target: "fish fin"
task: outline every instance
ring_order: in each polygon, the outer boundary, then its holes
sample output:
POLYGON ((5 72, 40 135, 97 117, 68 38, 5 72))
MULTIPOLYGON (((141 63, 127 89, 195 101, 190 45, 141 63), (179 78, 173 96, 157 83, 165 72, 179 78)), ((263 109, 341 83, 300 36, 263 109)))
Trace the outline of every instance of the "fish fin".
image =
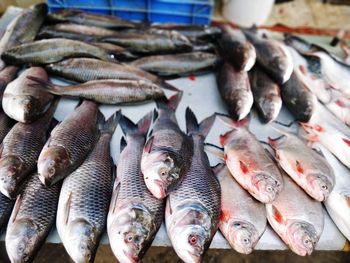
POLYGON ((322 151, 321 149, 316 148, 312 148, 314 151, 322 157, 325 158, 325 156, 322 151))
POLYGON ((147 141, 144 147, 144 152, 149 153, 150 153, 153 143, 154 138, 152 135, 147 141))
POLYGON ((121 113, 121 110, 118 110, 107 119, 103 124, 100 129, 101 133, 108 133, 112 135, 113 135, 114 132, 118 124, 121 113))
POLYGON ((152 122, 153 112, 154 111, 152 111, 147 114, 141 119, 139 120, 137 124, 138 130, 139 133, 145 136, 146 136, 150 127, 152 122))
POLYGON ((134 123, 128 118, 124 115, 121 115, 120 118, 120 126, 125 136, 126 135, 129 133, 136 133, 138 132, 138 128, 136 124, 134 123))
POLYGON ((220 147, 213 144, 207 143, 205 143, 204 148, 205 151, 210 153, 214 155, 223 160, 224 160, 224 149, 220 147))
POLYGON ((208 134, 215 120, 216 115, 214 114, 206 118, 200 123, 198 125, 198 123, 197 119, 192 110, 188 107, 186 110, 186 121, 187 133, 190 134, 198 134, 205 138, 208 134))
POLYGON ((239 161, 241 171, 245 174, 247 174, 249 171, 248 165, 241 161, 239 161))
POLYGON ((158 109, 164 108, 168 109, 169 108, 173 111, 175 111, 177 108, 181 100, 183 93, 182 91, 180 91, 175 94, 176 95, 171 96, 168 100, 165 96, 160 98, 155 101, 158 109))
POLYGON ((281 140, 281 139, 286 137, 287 136, 283 134, 275 138, 268 137, 268 141, 267 144, 271 146, 271 148, 275 149, 279 140, 281 140))
POLYGON ((156 109, 154 109, 153 113, 153 117, 152 121, 155 122, 155 121, 159 116, 158 110, 156 109))
POLYGON ((272 211, 274 220, 280 224, 282 224, 284 222, 284 218, 283 217, 276 207, 273 204, 272 206, 272 211))
POLYGON ((27 80, 28 79, 34 82, 34 83, 29 84, 30 87, 33 87, 42 89, 42 90, 56 95, 60 95, 60 91, 59 93, 60 88, 48 80, 44 80, 40 78, 38 78, 34 76, 27 76, 27 80))
POLYGON ((76 106, 75 105, 75 109, 79 107, 84 101, 84 99, 83 98, 79 99, 79 100, 76 106))
POLYGON ((226 140, 229 136, 231 133, 235 132, 235 129, 228 131, 225 133, 220 135, 219 138, 220 144, 223 146, 225 144, 226 140))
POLYGON ((216 175, 222 171, 226 166, 227 165, 223 163, 219 163, 214 166, 210 168, 212 169, 212 170, 215 175, 216 175))
POLYGON ((113 214, 115 211, 116 207, 119 193, 120 187, 120 182, 117 176, 115 183, 113 187, 113 193, 111 203, 110 210, 113 214))
POLYGON ((72 192, 70 192, 67 200, 64 205, 64 209, 65 213, 64 223, 66 224, 68 223, 70 211, 71 205, 72 192))
POLYGON ((220 113, 216 113, 216 114, 221 121, 227 126, 232 128, 236 128, 243 127, 247 128, 249 127, 250 119, 251 118, 247 117, 239 121, 235 121, 228 116, 228 115, 220 113))
POLYGON ((104 125, 106 121, 104 116, 102 112, 98 109, 97 114, 97 122, 99 130, 102 130, 104 125))
POLYGON ((2 142, 0 145, 0 158, 2 155, 3 150, 4 146, 2 142))
POLYGON ((122 152, 123 151, 127 144, 127 143, 124 136, 122 136, 120 143, 120 152, 122 152))
POLYGON ((11 215, 11 219, 12 223, 15 221, 17 216, 22 203, 22 198, 23 200, 22 194, 19 194, 17 198, 16 202, 11 215))

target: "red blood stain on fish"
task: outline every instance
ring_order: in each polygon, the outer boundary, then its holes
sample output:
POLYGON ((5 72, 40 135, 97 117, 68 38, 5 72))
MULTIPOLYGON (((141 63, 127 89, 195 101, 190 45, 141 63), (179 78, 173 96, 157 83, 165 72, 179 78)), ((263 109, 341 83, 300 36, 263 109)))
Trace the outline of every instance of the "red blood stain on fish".
POLYGON ((301 174, 305 171, 304 170, 303 168, 298 160, 296 160, 296 171, 301 174))
POLYGON ((344 102, 338 99, 338 100, 335 101, 335 102, 338 106, 342 108, 346 108, 346 106, 344 102))
POLYGON ((350 146, 350 140, 349 140, 345 138, 341 139, 349 146, 350 146))
POLYGON ((189 80, 194 81, 196 80, 196 76, 192 74, 191 74, 188 76, 189 80))
POLYGON ((227 161, 228 159, 228 158, 227 154, 224 154, 224 160, 227 161))
POLYGON ((220 217, 220 221, 226 221, 230 218, 230 214, 229 211, 225 210, 221 210, 220 217))
POLYGON ((316 131, 321 132, 325 131, 324 130, 323 127, 319 126, 321 125, 316 124, 314 127, 316 131))
POLYGON ((276 207, 274 206, 272 206, 272 210, 274 219, 279 223, 282 223, 283 221, 283 217, 276 207))
POLYGON ((245 164, 241 161, 239 161, 240 163, 240 167, 241 171, 245 174, 247 174, 249 170, 247 165, 245 164))

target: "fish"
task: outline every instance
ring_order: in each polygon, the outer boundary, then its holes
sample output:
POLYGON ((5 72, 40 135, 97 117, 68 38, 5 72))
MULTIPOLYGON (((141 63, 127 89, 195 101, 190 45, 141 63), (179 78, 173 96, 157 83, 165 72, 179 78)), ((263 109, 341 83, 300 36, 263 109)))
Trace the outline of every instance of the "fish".
POLYGON ((350 173, 349 169, 340 162, 332 153, 319 143, 315 143, 312 147, 320 151, 334 171, 335 179, 335 185, 332 191, 328 197, 324 202, 327 211, 333 221, 344 236, 349 240, 350 238, 350 223, 348 219, 350 218, 350 173))
POLYGON ((292 114, 297 121, 304 122, 308 122, 312 117, 316 110, 317 103, 317 99, 315 95, 310 91, 298 77, 294 72, 288 81, 280 87, 281 95, 284 104, 292 114))
POLYGON ((0 143, 1 143, 7 134, 15 124, 16 122, 5 114, 1 109, 0 111, 0 143))
POLYGON ((0 158, 0 192, 9 198, 14 199, 18 195, 31 172, 36 169, 36 163, 42 148, 45 145, 50 127, 50 123, 54 120, 52 118, 57 106, 58 100, 53 104, 50 108, 41 118, 29 124, 19 122, 15 124, 2 141, 2 148, 0 158))
POLYGON ((245 254, 250 254, 265 231, 267 222, 265 205, 256 200, 237 183, 224 163, 220 163, 212 169, 220 182, 222 195, 221 200, 221 211, 219 229, 229 243, 231 247, 235 249, 237 252, 245 254))
POLYGON ((44 243, 52 228, 54 226, 61 184, 58 184, 49 188, 45 187, 40 181, 34 171, 31 175, 29 179, 20 195, 18 196, 8 224, 5 240, 6 250, 11 262, 30 262, 33 260, 44 243))
POLYGON ((224 115, 218 115, 218 118, 227 126, 232 130, 230 130, 224 134, 220 135, 220 143, 223 147, 224 152, 224 156, 222 156, 222 150, 219 152, 215 151, 215 147, 206 147, 210 152, 210 148, 214 154, 224 159, 227 166, 232 175, 242 188, 248 191, 254 198, 263 203, 271 203, 276 199, 283 188, 283 182, 281 174, 275 163, 271 159, 262 145, 248 129, 249 123, 249 119, 245 119, 239 122, 236 122, 224 115))
POLYGON ((111 116, 106 122, 101 125, 99 138, 94 148, 82 164, 74 171, 69 176, 64 179, 59 199, 56 224, 58 233, 66 250, 74 262, 94 262, 95 256, 100 239, 105 229, 108 210, 111 198, 114 178, 114 166, 113 161, 110 155, 110 142, 118 122, 120 110, 111 116))
POLYGON ((210 39, 214 39, 220 36, 222 32, 222 31, 219 27, 204 25, 194 25, 196 24, 187 25, 172 23, 163 23, 159 24, 153 24, 150 28, 155 28, 163 30, 174 30, 191 39, 205 39, 203 40, 210 39))
POLYGON ((221 204, 221 191, 219 181, 212 172, 208 158, 204 150, 204 141, 211 128, 215 119, 215 115, 210 116, 205 119, 199 124, 193 112, 187 107, 186 114, 187 134, 192 138, 193 152, 190 158, 191 162, 190 166, 183 180, 169 195, 167 199, 165 215, 165 221, 167 232, 173 247, 180 259, 187 263, 194 262, 201 262, 205 253, 209 247, 213 237, 217 230, 219 225, 220 210, 221 204))
POLYGON ((235 67, 237 71, 249 71, 254 65, 256 61, 256 52, 254 46, 249 42, 247 40, 241 32, 236 30, 231 29, 229 26, 222 26, 223 32, 224 32, 220 38, 218 38, 218 44, 220 52, 225 59, 235 67))
POLYGON ((129 63, 131 65, 156 74, 165 76, 170 75, 182 75, 192 73, 203 70, 208 69, 215 68, 215 66, 219 64, 219 59, 217 55, 211 53, 205 52, 192 52, 186 53, 164 55, 160 55, 148 56, 140 58, 129 63))
POLYGON ((322 204, 308 196, 301 188, 294 183, 292 179, 283 172, 284 187, 282 191, 275 201, 266 205, 267 218, 269 223, 274 230, 293 252, 301 256, 311 255, 323 231, 324 225, 324 215, 322 210, 322 204))
POLYGON ((182 97, 182 93, 178 93, 167 100, 156 100, 157 110, 155 113, 155 119, 153 122, 151 134, 144 147, 141 160, 141 169, 147 188, 156 198, 161 199, 165 198, 169 193, 181 183, 186 169, 189 165, 188 159, 191 154, 192 149, 190 146, 189 138, 180 129, 175 116, 175 111, 182 97))
POLYGON ((109 43, 99 42, 91 42, 89 43, 97 47, 102 48, 110 52, 115 55, 116 58, 120 60, 127 60, 139 58, 138 57, 137 55, 130 52, 125 48, 120 46, 109 43))
POLYGON ((44 81, 48 81, 48 75, 44 69, 40 67, 32 67, 25 70, 20 76, 10 83, 7 86, 3 94, 2 107, 4 111, 8 116, 17 121, 24 123, 29 123, 34 121, 43 116, 53 102, 55 96, 42 89, 38 88, 34 88, 31 84, 36 83, 26 78, 29 76, 34 76, 44 81))
POLYGON ((70 9, 65 9, 58 12, 47 14, 47 20, 53 22, 68 22, 81 25, 95 26, 97 27, 113 29, 128 29, 136 27, 137 24, 132 22, 121 19, 117 17, 113 16, 94 14, 78 10, 70 9))
POLYGON ((98 103, 115 105, 118 104, 138 102, 142 102, 147 100, 156 99, 164 96, 164 91, 157 85, 151 82, 142 80, 120 80, 116 79, 104 80, 94 80, 79 84, 64 86, 59 86, 52 83, 33 76, 28 76, 27 78, 37 83, 33 86, 41 85, 45 87, 45 90, 53 94, 65 97, 80 98, 88 99, 98 103))
POLYGON ((306 135, 303 135, 305 139, 313 143, 315 142, 319 142, 331 152, 346 166, 350 169, 350 134, 349 127, 347 126, 332 114, 326 107, 319 102, 318 101, 315 114, 312 117, 307 123, 301 122, 300 124, 303 129, 306 133, 306 135))
POLYGON ((154 238, 163 221, 165 204, 163 200, 156 199, 147 188, 143 178, 140 165, 143 148, 148 130, 152 120, 152 113, 149 113, 136 124, 135 124, 125 116, 122 115, 119 122, 125 137, 122 137, 121 144, 121 151, 117 167, 117 176, 114 182, 112 197, 107 220, 107 231, 112 251, 119 262, 139 262, 151 245, 154 238))
MULTIPOLYGON (((17 16, 13 19, 7 27, 5 32, 0 41, 0 56, 8 49, 21 44, 33 41, 43 22, 47 13, 47 5, 43 3, 32 6, 30 9, 25 9, 17 16)), ((0 58, 0 71, 5 67, 5 62, 0 58)))
POLYGON ((16 76, 19 69, 18 67, 12 66, 8 66, 1 70, 0 73, 0 98, 1 102, 3 98, 3 93, 7 86, 16 76))
POLYGON ((37 169, 39 178, 44 185, 49 186, 53 185, 67 176, 81 165, 93 148, 99 136, 98 125, 98 116, 102 116, 98 109, 97 104, 91 101, 84 100, 80 105, 51 131, 50 136, 40 153, 37 163, 37 169))
POLYGON ((163 53, 184 52, 192 50, 192 45, 189 39, 176 31, 170 31, 166 30, 154 29, 155 30, 141 31, 123 31, 114 36, 99 37, 99 41, 106 42, 122 46, 128 49, 130 52, 135 53, 147 54, 152 53, 163 53))
POLYGON ((97 58, 104 61, 117 62, 115 55, 108 51, 103 49, 81 41, 59 38, 52 39, 47 39, 35 41, 16 46, 6 50, 1 57, 7 63, 15 65, 28 64, 47 64, 60 61, 66 58, 77 57, 90 57, 97 58))
POLYGON ((268 73, 271 78, 279 84, 283 84, 287 82, 291 76, 293 69, 293 61, 291 55, 288 50, 284 44, 276 40, 263 38, 258 36, 254 33, 247 30, 242 30, 248 40, 254 45, 256 52, 257 57, 256 58, 257 63, 268 73))
POLYGON ((299 138, 295 135, 291 133, 283 131, 280 131, 281 135, 275 139, 269 138, 268 144, 274 149, 277 162, 282 169, 312 198, 320 202, 326 200, 334 188, 335 182, 335 178, 333 170, 330 166, 325 158, 308 146, 299 138))
POLYGON ((217 77, 217 82, 219 91, 221 96, 225 103, 229 113, 236 120, 240 120, 245 118, 249 113, 253 104, 253 95, 251 89, 248 75, 246 71, 238 71, 229 63, 225 62, 219 70, 217 77))
POLYGON ((263 122, 268 123, 276 119, 281 109, 282 105, 282 100, 280 92, 280 88, 278 84, 277 84, 262 70, 256 65, 249 73, 250 83, 254 99, 254 104, 259 114, 260 118, 263 122))
POLYGON ((107 62, 96 59, 86 58, 73 58, 71 59, 66 59, 56 63, 52 63, 45 66, 46 70, 51 73, 65 78, 79 82, 85 82, 93 80, 108 79, 128 79, 149 81, 153 82, 157 84, 163 88, 175 91, 179 91, 175 87, 170 84, 166 83, 163 79, 136 67, 124 64, 120 64, 107 62))
POLYGON ((292 47, 300 53, 303 54, 310 53, 318 51, 324 51, 325 49, 319 46, 309 42, 302 38, 292 34, 286 33, 284 35, 284 43, 291 47, 292 47))
POLYGON ((11 215, 12 210, 15 203, 15 200, 11 199, 0 193, 0 229, 1 233, 4 229, 5 230, 6 225, 11 215))

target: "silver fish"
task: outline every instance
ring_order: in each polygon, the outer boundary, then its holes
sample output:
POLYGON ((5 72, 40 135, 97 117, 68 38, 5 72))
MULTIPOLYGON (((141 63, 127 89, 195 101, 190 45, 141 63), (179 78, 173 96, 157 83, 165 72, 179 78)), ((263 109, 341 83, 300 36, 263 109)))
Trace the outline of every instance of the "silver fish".
POLYGON ((11 199, 0 193, 0 231, 4 230, 5 227, 11 214, 15 201, 11 199))
POLYGON ((2 101, 2 99, 3 93, 7 86, 16 76, 19 69, 18 67, 12 66, 8 66, 6 67, 0 71, 0 97, 2 101))
POLYGON ((12 262, 31 262, 39 251, 54 224, 55 220, 60 189, 61 185, 59 184, 49 188, 45 187, 40 181, 35 173, 33 173, 19 196, 18 196, 8 224, 5 240, 7 254, 12 262))
POLYGON ((152 127, 152 135, 147 141, 144 148, 141 161, 141 168, 147 188, 156 198, 163 199, 180 183, 184 175, 184 172, 189 163, 188 159, 191 154, 191 149, 188 137, 181 131, 176 120, 175 110, 182 96, 182 93, 178 93, 165 102, 161 100, 156 101, 158 107, 155 120, 152 127))
POLYGON ((163 220, 164 214, 164 201, 155 198, 147 188, 142 175, 140 165, 143 147, 145 142, 145 138, 151 122, 152 115, 148 114, 136 124, 132 123, 129 119, 124 116, 121 117, 120 124, 126 139, 123 138, 121 142, 121 152, 119 158, 117 169, 117 177, 114 184, 112 198, 107 221, 107 231, 112 250, 119 262, 132 263, 140 261, 150 246, 163 220))
POLYGON ((301 256, 311 255, 323 231, 324 223, 324 217, 321 203, 315 200, 310 197, 286 175, 283 172, 284 187, 277 199, 271 203, 266 205, 267 217, 268 221, 274 230, 289 247, 295 253, 301 256))
POLYGON ((94 262, 95 254, 102 234, 105 229, 109 204, 112 194, 114 171, 113 162, 110 156, 110 141, 116 128, 120 111, 114 114, 104 123, 100 129, 101 134, 94 148, 83 163, 64 180, 60 195, 57 213, 57 222, 56 224, 58 233, 66 250, 74 262, 79 263, 94 262))
POLYGON ((265 206, 256 200, 237 183, 225 165, 221 163, 214 167, 213 170, 216 175, 217 176, 221 186, 222 195, 221 200, 221 212, 219 228, 221 232, 225 237, 233 248, 240 253, 247 254, 251 253, 262 235, 265 231, 267 222, 265 206))
POLYGON ((186 263, 194 262, 196 263, 201 262, 205 253, 209 247, 213 237, 218 228, 220 212, 221 194, 220 184, 211 169, 208 158, 204 150, 204 140, 208 133, 215 119, 215 115, 205 118, 199 125, 193 112, 188 107, 186 112, 187 132, 192 139, 193 151, 191 159, 191 164, 181 184, 176 187, 169 195, 167 199, 165 219, 167 232, 174 249, 178 256, 186 263))

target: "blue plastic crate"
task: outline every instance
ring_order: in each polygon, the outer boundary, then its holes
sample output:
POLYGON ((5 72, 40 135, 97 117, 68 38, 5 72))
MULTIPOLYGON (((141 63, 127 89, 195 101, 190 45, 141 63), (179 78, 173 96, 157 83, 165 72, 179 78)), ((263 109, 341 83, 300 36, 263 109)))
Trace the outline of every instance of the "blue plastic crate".
POLYGON ((77 9, 100 14, 110 14, 129 20, 136 20, 148 22, 173 22, 187 24, 209 24, 211 19, 211 15, 214 4, 214 0, 133 0, 47 0, 50 12, 53 12, 67 8, 77 9))

